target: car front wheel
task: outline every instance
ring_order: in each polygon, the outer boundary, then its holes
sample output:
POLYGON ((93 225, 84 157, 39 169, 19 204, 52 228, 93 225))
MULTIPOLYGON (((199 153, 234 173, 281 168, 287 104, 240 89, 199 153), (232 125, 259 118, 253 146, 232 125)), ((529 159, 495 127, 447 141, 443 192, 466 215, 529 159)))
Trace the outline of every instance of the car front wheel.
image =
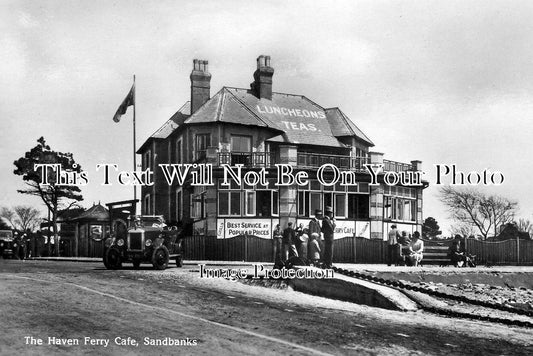
POLYGON ((179 267, 183 267, 183 260, 181 256, 177 256, 179 257, 176 257, 176 266, 179 267))
POLYGON ((106 254, 106 259, 107 265, 106 263, 106 268, 115 270, 121 268, 122 264, 120 253, 119 249, 113 248, 109 248, 106 254))
POLYGON ((163 270, 167 268, 169 260, 169 254, 170 256, 168 249, 164 246, 159 246, 159 247, 155 249, 153 255, 152 259, 152 263, 155 269, 159 270, 163 270))

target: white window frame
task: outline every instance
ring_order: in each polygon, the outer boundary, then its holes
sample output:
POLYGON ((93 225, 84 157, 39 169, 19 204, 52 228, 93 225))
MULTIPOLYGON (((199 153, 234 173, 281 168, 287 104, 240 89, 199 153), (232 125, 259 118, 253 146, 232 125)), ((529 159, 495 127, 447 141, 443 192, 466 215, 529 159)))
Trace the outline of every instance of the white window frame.
POLYGON ((279 216, 279 191, 275 190, 271 190, 271 215, 277 217, 279 216), (274 199, 274 195, 276 194, 277 195, 277 199, 274 199), (277 213, 274 213, 274 206, 276 209, 277 213))
POLYGON ((151 196, 149 193, 145 195, 143 200, 144 210, 144 214, 147 215, 151 215, 152 213, 150 210, 152 209, 151 202, 151 196))
POLYGON ((334 213, 336 218, 347 218, 348 214, 347 213, 347 198, 346 193, 334 193, 333 201, 334 213), (342 215, 338 215, 337 202, 337 197, 342 197, 344 200, 344 208, 343 206, 344 214, 342 215))
POLYGON ((245 203, 244 206, 244 216, 256 216, 256 192, 252 190, 244 190, 243 198, 245 203), (253 197, 252 198, 250 202, 249 197, 253 197), (248 211, 251 210, 251 212, 248 211))
POLYGON ((176 221, 182 221, 183 219, 183 190, 180 186, 180 188, 176 189, 176 221))
POLYGON ((149 148, 143 155, 143 162, 144 164, 142 168, 144 169, 142 170, 150 169, 150 171, 152 167, 151 160, 151 151, 149 148))

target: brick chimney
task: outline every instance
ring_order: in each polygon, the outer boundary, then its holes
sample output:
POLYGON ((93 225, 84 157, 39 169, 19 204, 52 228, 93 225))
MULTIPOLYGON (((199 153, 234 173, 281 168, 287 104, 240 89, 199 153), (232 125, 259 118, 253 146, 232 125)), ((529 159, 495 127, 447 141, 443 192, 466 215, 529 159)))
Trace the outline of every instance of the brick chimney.
POLYGON ((211 75, 208 70, 208 60, 203 60, 193 59, 193 69, 190 76, 191 82, 191 114, 197 111, 197 109, 210 99, 210 85, 211 75))
POLYGON ((254 82, 250 84, 252 90, 258 98, 272 100, 272 77, 274 73, 274 69, 270 65, 270 56, 260 55, 257 59, 257 69, 254 73, 254 82))

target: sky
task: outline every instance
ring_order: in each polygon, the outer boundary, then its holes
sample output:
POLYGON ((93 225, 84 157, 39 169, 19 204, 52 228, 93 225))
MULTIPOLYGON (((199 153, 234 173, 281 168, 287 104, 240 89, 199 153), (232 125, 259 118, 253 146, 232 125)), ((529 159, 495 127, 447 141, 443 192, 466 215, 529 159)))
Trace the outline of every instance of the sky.
MULTIPOLYGON (((102 178, 95 168, 97 163, 117 163, 121 171, 133 169, 131 108, 118 124, 112 121, 115 111, 128 92, 136 75, 137 148, 189 99, 193 58, 209 60, 212 96, 223 86, 249 88, 258 55, 271 55, 274 72, 273 91, 304 95, 324 107, 339 107, 376 145, 372 150, 385 153, 384 159, 405 162, 420 160, 430 186, 424 192, 424 216, 436 217, 446 235, 453 222, 438 198, 435 164, 456 165, 457 170, 465 172, 501 171, 505 178, 503 185, 480 187, 488 193, 504 196, 519 202, 517 217, 533 220, 533 195, 529 190, 533 163, 529 156, 533 133, 533 44, 533 1, 265 1, 12 1, 0 0, 0 163, 0 207, 28 204, 45 211, 40 199, 16 193, 25 186, 21 178, 13 174, 13 162, 36 144, 41 135, 54 150, 73 153, 75 160, 88 172, 90 183, 81 189, 84 196, 83 206, 132 198, 132 188, 116 185, 105 187, 100 185, 102 178)), ((442 184, 451 184, 451 178, 445 177, 442 184)))

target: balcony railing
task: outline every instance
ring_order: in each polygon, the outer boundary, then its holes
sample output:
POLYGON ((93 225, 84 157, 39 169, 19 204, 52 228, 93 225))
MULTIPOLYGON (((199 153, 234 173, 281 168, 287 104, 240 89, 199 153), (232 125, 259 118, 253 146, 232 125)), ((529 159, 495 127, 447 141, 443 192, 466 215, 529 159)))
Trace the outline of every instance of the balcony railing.
POLYGON ((237 164, 242 164, 246 167, 271 167, 277 163, 276 156, 274 152, 219 152, 218 155, 218 165, 227 164, 233 166, 237 164))
POLYGON ((387 160, 383 160, 384 168, 383 166, 384 171, 389 171, 398 172, 414 170, 411 164, 404 163, 393 161, 387 160))
MULTIPOLYGON (((336 165, 339 169, 361 171, 366 171, 365 164, 371 163, 369 157, 355 157, 339 155, 333 155, 302 152, 298 152, 297 157, 298 167, 319 167, 326 163, 336 165)), ((383 163, 384 167, 383 168, 384 171, 392 171, 396 172, 413 170, 412 164, 402 163, 388 160, 384 160, 383 163)))
MULTIPOLYGON (((371 163, 369 157, 354 157, 343 155, 335 155, 305 152, 297 152, 297 166, 301 168, 317 168, 325 164, 332 164, 342 170, 349 170, 366 172, 364 165, 371 163)), ((246 167, 272 167, 279 162, 279 158, 275 152, 218 152, 216 164, 218 166, 225 164, 232 166, 240 163, 246 167)), ((413 170, 413 166, 410 164, 387 160, 383 160, 383 170, 397 172, 413 170)), ((206 156, 202 154, 202 159, 206 156)))
POLYGON ((325 164, 332 164, 339 168, 339 169, 364 171, 365 169, 364 164, 370 163, 369 157, 355 157, 339 155, 332 155, 312 153, 302 152, 298 152, 297 157, 297 163, 299 167, 319 167, 325 164))

